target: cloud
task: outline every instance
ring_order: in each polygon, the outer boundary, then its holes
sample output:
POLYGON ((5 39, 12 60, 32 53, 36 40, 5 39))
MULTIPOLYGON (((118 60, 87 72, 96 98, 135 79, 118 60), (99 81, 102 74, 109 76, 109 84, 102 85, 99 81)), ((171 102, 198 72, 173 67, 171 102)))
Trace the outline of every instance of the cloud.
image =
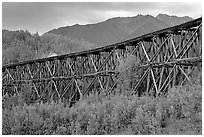
POLYGON ((166 3, 156 2, 126 2, 128 3, 122 2, 91 2, 93 3, 88 2, 84 3, 80 2, 75 3, 73 2, 68 2, 64 3, 60 2, 56 3, 50 2, 52 3, 37 3, 31 2, 27 3, 9 2, 10 3, 3 2, 2 7, 2 19, 3 23, 2 24, 3 28, 12 29, 12 30, 21 29, 26 29, 34 33, 36 32, 43 33, 48 31, 52 29, 64 26, 76 24, 76 23, 80 24, 95 23, 103 21, 109 18, 117 17, 134 16, 138 14, 149 14, 155 16, 160 13, 164 13, 176 15, 181 16, 190 16, 196 18, 200 16, 202 12, 201 9, 201 3, 187 3, 189 2, 181 3, 170 3, 164 2, 166 3))

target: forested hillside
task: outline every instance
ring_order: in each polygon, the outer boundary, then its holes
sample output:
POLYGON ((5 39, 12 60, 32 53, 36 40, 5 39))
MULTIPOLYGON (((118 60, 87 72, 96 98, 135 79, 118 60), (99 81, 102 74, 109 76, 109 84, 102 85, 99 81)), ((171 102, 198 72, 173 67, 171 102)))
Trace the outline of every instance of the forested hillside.
POLYGON ((48 57, 50 53, 55 53, 58 55, 79 51, 90 49, 94 47, 96 47, 96 45, 90 43, 85 41, 82 38, 81 40, 70 38, 66 36, 62 36, 54 34, 45 34, 41 36, 40 37, 38 33, 32 34, 30 32, 22 30, 12 31, 6 30, 2 30, 2 57, 3 65, 6 64, 33 59, 48 57))

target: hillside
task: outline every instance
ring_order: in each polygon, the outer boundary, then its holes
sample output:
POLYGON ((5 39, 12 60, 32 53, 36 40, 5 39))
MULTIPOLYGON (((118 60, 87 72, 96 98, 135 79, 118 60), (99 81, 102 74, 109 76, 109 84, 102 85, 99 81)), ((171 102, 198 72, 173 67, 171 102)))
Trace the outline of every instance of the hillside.
POLYGON ((160 14, 156 17, 154 17, 150 15, 139 15, 131 17, 118 17, 110 19, 107 20, 99 23, 93 24, 81 25, 77 24, 72 26, 61 27, 57 29, 54 29, 46 33, 52 33, 70 37, 71 38, 83 39, 88 42, 96 44, 99 46, 104 46, 132 38, 151 32, 168 27, 176 25, 192 20, 193 19, 187 16, 183 17, 171 16, 164 14, 160 14))
POLYGON ((21 30, 14 31, 6 30, 2 30, 2 63, 3 65, 16 62, 34 59, 42 58, 50 56, 50 54, 60 55, 63 54, 67 54, 71 52, 75 52, 80 51, 91 49, 97 47, 97 46, 82 39, 79 40, 75 38, 71 38, 50 33, 39 36, 38 33, 32 34, 30 32, 21 30))

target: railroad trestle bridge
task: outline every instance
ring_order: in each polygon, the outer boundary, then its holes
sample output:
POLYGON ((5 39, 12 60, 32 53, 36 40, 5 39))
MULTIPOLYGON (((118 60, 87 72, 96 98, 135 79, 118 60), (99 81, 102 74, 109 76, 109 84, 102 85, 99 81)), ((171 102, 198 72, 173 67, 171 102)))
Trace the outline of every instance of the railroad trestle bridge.
POLYGON ((142 70, 139 79, 132 86, 132 94, 137 94, 153 92, 157 95, 163 92, 169 88, 176 85, 181 85, 186 83, 193 84, 192 78, 194 74, 201 70, 202 64, 202 18, 198 18, 198 19, 179 25, 161 30, 122 42, 98 48, 80 52, 46 58, 21 62, 13 64, 4 65, 2 68, 2 92, 3 96, 6 94, 12 95, 21 91, 29 85, 30 93, 34 100, 46 100, 50 98, 59 99, 64 99, 70 102, 77 98, 85 96, 91 92, 95 92, 99 93, 103 92, 110 93, 117 87, 120 75, 116 70, 116 68, 119 64, 120 60, 125 58, 130 55, 134 56, 141 61, 137 68, 137 69, 142 70))

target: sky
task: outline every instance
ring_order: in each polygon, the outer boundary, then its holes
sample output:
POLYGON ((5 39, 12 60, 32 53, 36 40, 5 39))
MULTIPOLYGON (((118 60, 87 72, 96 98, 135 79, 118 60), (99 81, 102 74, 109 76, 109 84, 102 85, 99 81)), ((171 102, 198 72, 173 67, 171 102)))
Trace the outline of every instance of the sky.
POLYGON ((80 24, 80 25, 97 23, 115 17, 129 17, 136 16, 139 14, 145 15, 150 14, 148 15, 156 16, 160 13, 171 15, 182 16, 189 16, 195 19, 201 17, 202 13, 202 3, 196 2, 189 2, 130 2, 75 2, 77 3, 71 2, 48 2, 50 3, 42 2, 2 2, 2 28, 10 30, 17 30, 21 29, 23 30, 27 30, 32 33, 38 32, 40 35, 50 30, 61 27, 66 26, 70 26, 76 24, 80 24))

